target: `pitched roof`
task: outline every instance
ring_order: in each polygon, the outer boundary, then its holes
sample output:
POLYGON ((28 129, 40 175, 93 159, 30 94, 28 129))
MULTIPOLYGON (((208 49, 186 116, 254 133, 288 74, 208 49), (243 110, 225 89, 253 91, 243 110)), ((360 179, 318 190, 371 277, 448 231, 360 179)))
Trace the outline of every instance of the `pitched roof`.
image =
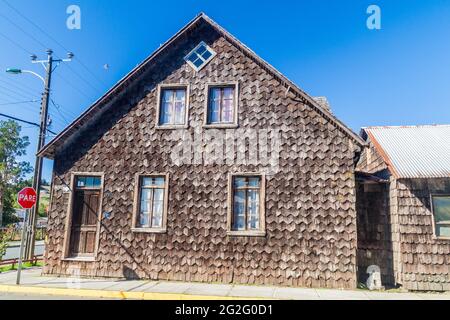
POLYGON ((372 127, 362 128, 362 134, 363 138, 369 138, 372 143, 384 160, 392 174, 397 178, 427 178, 450 177, 450 125, 425 125, 421 126, 400 126, 372 127))
POLYGON ((182 35, 186 32, 193 28, 202 21, 207 22, 224 37, 276 78, 286 87, 286 92, 291 92, 303 102, 308 104, 316 110, 320 114, 348 136, 354 141, 361 146, 366 144, 361 138, 338 119, 328 110, 322 106, 281 73, 246 46, 202 12, 191 21, 160 47, 118 82, 68 126, 38 152, 38 155, 53 158, 56 150, 62 146, 86 125, 91 119, 95 119, 95 116, 98 111, 108 105, 115 95, 123 91, 129 83, 136 79, 152 61, 182 35))

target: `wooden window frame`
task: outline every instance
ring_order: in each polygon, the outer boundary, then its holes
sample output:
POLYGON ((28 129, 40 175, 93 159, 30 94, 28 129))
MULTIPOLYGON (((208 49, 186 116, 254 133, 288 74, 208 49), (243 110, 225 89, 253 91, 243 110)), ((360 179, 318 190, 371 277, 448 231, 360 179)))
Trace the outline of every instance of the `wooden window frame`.
POLYGON ((104 183, 104 172, 72 172, 70 180, 70 187, 69 192, 70 192, 67 210, 64 235, 63 250, 63 261, 80 261, 93 262, 97 260, 100 237, 100 230, 102 214, 103 203, 104 183), (71 232, 73 213, 73 207, 76 189, 76 178, 80 176, 91 176, 100 178, 100 188, 85 188, 88 190, 99 190, 100 193, 99 198, 99 211, 97 221, 96 240, 94 252, 95 253, 91 256, 70 257, 70 242, 71 232))
POLYGON ((157 90, 157 105, 156 120, 156 124, 155 129, 165 129, 169 130, 178 129, 185 129, 189 128, 189 119, 190 85, 185 83, 173 83, 169 84, 159 84, 157 90), (161 124, 160 119, 162 103, 162 91, 167 89, 170 90, 180 89, 184 89, 186 93, 185 94, 185 124, 161 124))
POLYGON ((238 126, 239 97, 239 82, 236 81, 232 82, 226 82, 208 83, 206 84, 205 93, 204 116, 203 127, 206 128, 237 128, 238 126), (229 123, 209 123, 208 121, 210 98, 210 93, 211 89, 217 87, 221 88, 230 87, 234 87, 234 92, 233 115, 233 122, 229 123))
POLYGON ((165 173, 139 173, 135 175, 134 184, 135 182, 134 191, 134 199, 132 219, 132 226, 131 231, 137 233, 166 233, 167 231, 168 202, 169 194, 169 174, 165 173), (140 180, 144 177, 164 177, 165 181, 164 188, 163 213, 162 220, 162 226, 157 228, 153 227, 139 227, 137 223, 138 218, 140 213, 140 180))
MULTIPOLYGON (((450 194, 439 194, 433 193, 435 194, 430 194, 430 202, 432 218, 433 238, 433 239, 438 240, 450 240, 450 237, 446 236, 437 236, 436 231, 436 222, 435 218, 434 209, 433 198, 436 197, 450 197, 450 194)), ((450 223, 447 224, 450 226, 450 223)))
POLYGON ((227 218, 227 235, 232 236, 242 236, 265 237, 266 235, 265 201, 266 189, 266 177, 264 173, 256 172, 239 172, 235 173, 229 173, 228 176, 227 218), (259 230, 233 230, 232 225, 234 210, 234 189, 233 182, 235 177, 260 177, 260 210, 259 214, 260 222, 259 230))

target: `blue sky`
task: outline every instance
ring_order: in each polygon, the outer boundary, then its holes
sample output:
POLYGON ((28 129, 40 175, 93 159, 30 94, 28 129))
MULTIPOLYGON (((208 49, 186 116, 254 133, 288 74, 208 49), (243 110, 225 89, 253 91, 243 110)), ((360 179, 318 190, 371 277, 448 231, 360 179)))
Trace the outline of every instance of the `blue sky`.
MULTIPOLYGON (((51 105, 52 130, 58 132, 123 76, 201 11, 206 13, 312 96, 327 96, 336 115, 357 133, 362 126, 450 123, 450 1, 441 0, 339 1, 322 0, 310 1, 202 1, 198 0, 170 1, 137 1, 47 0, 43 1, 7 0, 20 14, 0 0, 0 112, 38 123, 39 103, 3 105, 7 103, 39 99, 43 83, 30 75, 8 75, 3 71, 8 67, 18 67, 43 73, 42 67, 30 63, 29 52, 43 57, 46 47, 52 48, 57 56, 64 57, 68 48, 76 54, 76 60, 58 67, 53 78, 52 97, 59 108, 51 105), (369 30, 366 26, 366 9, 371 3, 381 7, 382 30, 369 30), (69 30, 66 26, 66 8, 73 3, 81 8, 81 30, 69 30)), ((37 129, 23 124, 23 133, 30 137, 31 142, 26 159, 32 163, 36 147, 37 129)), ((52 162, 45 161, 44 176, 50 178, 52 162)))

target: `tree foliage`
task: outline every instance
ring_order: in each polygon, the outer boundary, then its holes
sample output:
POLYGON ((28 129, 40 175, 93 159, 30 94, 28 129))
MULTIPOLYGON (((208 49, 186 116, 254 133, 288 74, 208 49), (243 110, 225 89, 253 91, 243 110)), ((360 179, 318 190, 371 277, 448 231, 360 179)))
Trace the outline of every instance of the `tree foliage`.
POLYGON ((24 161, 19 161, 19 158, 26 154, 26 149, 29 144, 29 140, 27 136, 22 137, 20 134, 21 128, 17 122, 10 120, 6 121, 0 121, 0 226, 3 224, 3 215, 10 216, 14 210, 14 193, 16 190, 17 186, 24 182, 24 176, 32 171, 29 163, 24 161))

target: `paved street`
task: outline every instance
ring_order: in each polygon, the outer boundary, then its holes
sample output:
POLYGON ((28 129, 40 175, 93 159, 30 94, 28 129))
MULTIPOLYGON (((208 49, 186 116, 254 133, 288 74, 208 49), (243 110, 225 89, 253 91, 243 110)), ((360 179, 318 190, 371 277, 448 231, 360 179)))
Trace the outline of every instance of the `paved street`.
MULTIPOLYGON (((20 242, 16 241, 15 242, 11 242, 7 250, 5 255, 2 259, 4 260, 17 258, 19 257, 20 249, 20 242)), ((42 255, 44 252, 44 241, 38 241, 36 242, 35 251, 35 255, 42 255)))
POLYGON ((303 300, 443 300, 450 300, 450 293, 420 293, 380 291, 376 292, 364 290, 349 290, 294 288, 267 286, 253 286, 222 284, 211 284, 173 281, 125 280, 103 279, 88 279, 40 276, 41 268, 24 269, 22 281, 20 286, 15 286, 16 272, 0 273, 0 299, 17 298, 23 297, 28 298, 41 298, 40 294, 44 294, 43 299, 74 297, 93 299, 103 298, 128 299, 232 299, 250 298, 303 300), (48 297, 51 293, 52 297, 48 297))

